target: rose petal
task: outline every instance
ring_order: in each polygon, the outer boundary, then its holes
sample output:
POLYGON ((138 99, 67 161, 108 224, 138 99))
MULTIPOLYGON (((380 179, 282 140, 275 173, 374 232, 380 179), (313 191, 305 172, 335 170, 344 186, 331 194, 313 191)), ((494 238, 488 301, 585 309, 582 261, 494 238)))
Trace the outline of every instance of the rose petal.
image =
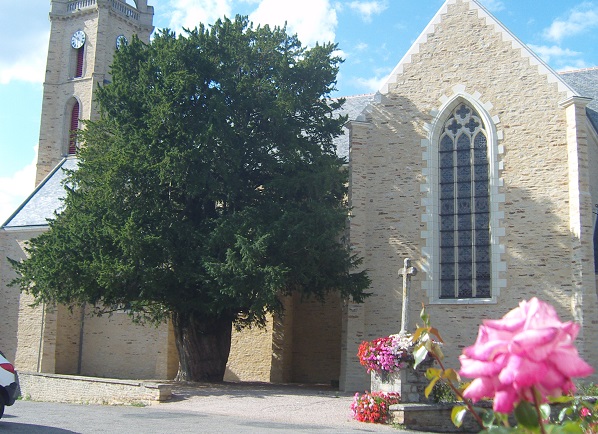
POLYGON ((493 407, 494 411, 501 413, 509 413, 513 411, 516 402, 518 402, 518 395, 515 390, 510 388, 507 388, 496 392, 494 398, 493 407))
POLYGON ((478 344, 465 348, 463 352, 468 357, 479 360, 490 360, 494 358, 498 353, 502 353, 507 351, 509 343, 508 341, 498 340, 494 340, 482 344, 478 344))
POLYGON ((509 347, 509 351, 515 354, 531 358, 532 360, 539 361, 543 360, 550 355, 558 343, 557 337, 561 333, 559 329, 552 327, 553 328, 532 329, 521 332, 514 336, 509 347))
POLYGON ((579 357, 577 349, 572 345, 558 347, 553 353, 551 359, 551 363, 565 376, 570 378, 575 377, 585 377, 594 373, 594 368, 579 357))
POLYGON ((484 320, 483 322, 484 326, 488 327, 495 330, 513 332, 521 329, 525 323, 526 319, 517 317, 511 318, 507 318, 506 316, 499 320, 484 320))
POLYGON ((461 367, 459 375, 469 378, 475 378, 483 376, 493 376, 499 373, 503 367, 502 365, 492 361, 486 362, 468 358, 467 356, 461 355, 460 357, 461 367))
POLYGON ((463 392, 463 396, 470 399, 474 402, 478 401, 485 398, 490 399, 494 397, 495 389, 493 381, 487 377, 480 377, 482 378, 477 378, 473 381, 470 384, 463 392))
POLYGON ((504 385, 511 384, 518 390, 522 388, 527 388, 535 384, 539 383, 545 369, 545 365, 541 363, 536 363, 525 358, 512 355, 509 360, 506 366, 500 373, 498 377, 499 381, 504 385))

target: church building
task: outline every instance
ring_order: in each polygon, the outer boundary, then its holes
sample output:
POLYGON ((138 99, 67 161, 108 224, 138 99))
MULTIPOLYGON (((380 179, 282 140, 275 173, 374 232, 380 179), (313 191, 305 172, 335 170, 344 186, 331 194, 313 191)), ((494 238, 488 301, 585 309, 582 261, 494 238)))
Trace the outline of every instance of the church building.
MULTIPOLYGON (((417 273, 411 277, 407 331, 415 329, 423 303, 444 339, 448 365, 457 368, 460 349, 473 343, 483 319, 498 319, 522 300, 537 297, 555 306, 562 320, 575 320, 582 326, 577 345, 584 359, 598 369, 598 235, 596 226, 598 197, 598 68, 556 73, 476 0, 447 0, 375 94, 348 97, 342 112, 350 116, 344 135, 336 139, 338 152, 349 160, 351 214, 347 225, 352 252, 361 257, 371 279, 370 296, 361 305, 332 294, 325 304, 293 297, 284 300, 286 315, 272 317, 265 328, 234 333, 226 380, 318 383, 337 384, 345 392, 369 389, 369 378, 356 356, 360 342, 399 332, 401 325, 403 260, 409 258, 417 273)), ((125 312, 99 318, 86 315, 86 306, 72 311, 63 306, 31 306, 32 298, 7 285, 15 276, 6 258, 23 258, 26 241, 48 229, 46 220, 61 208, 63 169, 76 167, 76 143, 70 136, 81 120, 97 117, 92 94, 99 84, 110 84, 109 67, 114 52, 135 34, 147 42, 153 30, 153 8, 144 0, 51 0, 51 33, 42 111, 36 190, 0 228, 0 348, 22 371, 123 378, 172 379, 179 365, 171 325, 156 327, 133 325, 125 312)))

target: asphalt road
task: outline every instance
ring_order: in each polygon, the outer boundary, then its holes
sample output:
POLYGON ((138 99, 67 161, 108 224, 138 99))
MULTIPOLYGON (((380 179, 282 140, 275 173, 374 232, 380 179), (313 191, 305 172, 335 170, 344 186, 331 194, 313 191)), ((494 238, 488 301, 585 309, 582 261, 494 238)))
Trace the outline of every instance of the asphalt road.
POLYGON ((303 388, 253 384, 237 385, 190 385, 175 388, 173 398, 167 402, 144 407, 87 405, 25 401, 18 401, 11 407, 7 407, 4 416, 0 421, 0 433, 56 434, 73 433, 279 433, 348 433, 389 432, 397 434, 404 432, 387 425, 361 423, 351 419, 349 407, 353 397, 324 389, 303 388))

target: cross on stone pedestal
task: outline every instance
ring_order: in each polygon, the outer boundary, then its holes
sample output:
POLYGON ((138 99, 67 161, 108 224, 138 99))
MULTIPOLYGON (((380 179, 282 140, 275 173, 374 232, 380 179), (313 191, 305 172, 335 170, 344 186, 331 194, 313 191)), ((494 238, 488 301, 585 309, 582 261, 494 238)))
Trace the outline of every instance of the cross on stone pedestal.
POLYGON ((404 334, 407 333, 406 327, 408 327, 408 313, 409 297, 411 281, 411 277, 417 275, 417 268, 411 266, 411 260, 408 258, 404 258, 404 267, 399 270, 398 274, 403 277, 402 307, 402 317, 400 334, 404 334))

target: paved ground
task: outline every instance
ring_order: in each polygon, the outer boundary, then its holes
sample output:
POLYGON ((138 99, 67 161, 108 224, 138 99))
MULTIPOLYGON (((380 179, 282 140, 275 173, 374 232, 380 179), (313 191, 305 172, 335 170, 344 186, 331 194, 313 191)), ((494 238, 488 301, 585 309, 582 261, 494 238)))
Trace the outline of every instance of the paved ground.
POLYGON ((276 385, 264 383, 241 383, 199 384, 173 384, 173 398, 167 402, 154 405, 158 409, 173 411, 195 411, 217 415, 227 415, 233 417, 242 417, 250 421, 268 421, 289 424, 310 424, 328 427, 338 428, 339 432, 346 431, 392 432, 399 433, 399 430, 387 425, 363 423, 351 419, 350 406, 354 395, 339 392, 327 387, 292 385, 276 385))

